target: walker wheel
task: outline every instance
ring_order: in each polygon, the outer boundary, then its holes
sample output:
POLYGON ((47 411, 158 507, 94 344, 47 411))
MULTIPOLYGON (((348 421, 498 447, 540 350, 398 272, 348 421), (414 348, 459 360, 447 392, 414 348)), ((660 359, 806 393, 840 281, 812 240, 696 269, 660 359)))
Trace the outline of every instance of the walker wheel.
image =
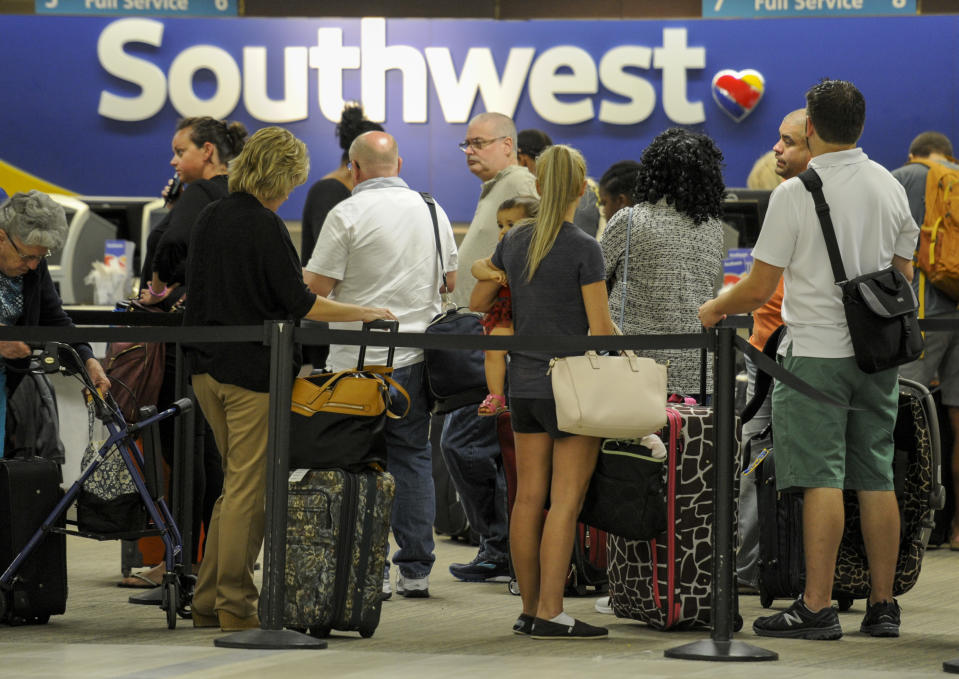
POLYGON ((179 597, 178 586, 175 578, 172 578, 163 584, 163 589, 161 607, 166 613, 166 617, 168 629, 172 630, 176 628, 179 597))
POLYGON ((517 579, 515 578, 511 578, 508 584, 508 589, 509 593, 515 596, 520 596, 520 591, 517 579))
POLYGON ((11 599, 11 592, 4 589, 0 589, 0 623, 6 622, 12 610, 11 599))

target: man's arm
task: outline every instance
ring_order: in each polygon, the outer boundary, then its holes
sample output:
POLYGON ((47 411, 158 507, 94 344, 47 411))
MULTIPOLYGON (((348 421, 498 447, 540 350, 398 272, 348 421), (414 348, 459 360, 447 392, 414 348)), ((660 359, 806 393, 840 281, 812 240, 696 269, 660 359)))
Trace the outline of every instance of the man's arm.
POLYGON ((303 273, 304 277, 304 281, 311 292, 322 297, 328 297, 338 282, 338 280, 327 276, 311 272, 304 269, 303 273))
POLYGON ((455 270, 450 272, 446 272, 445 279, 446 283, 440 287, 440 293, 450 293, 454 291, 456 283, 457 272, 455 270))
POLYGON ((905 276, 908 281, 912 282, 914 275, 914 270, 912 260, 901 257, 897 255, 894 255, 892 265, 905 276))
POLYGON ((784 269, 780 267, 776 267, 757 259, 746 277, 724 293, 702 305, 699 310, 700 322, 706 327, 713 327, 728 315, 746 313, 754 310, 766 302, 776 290, 784 269))

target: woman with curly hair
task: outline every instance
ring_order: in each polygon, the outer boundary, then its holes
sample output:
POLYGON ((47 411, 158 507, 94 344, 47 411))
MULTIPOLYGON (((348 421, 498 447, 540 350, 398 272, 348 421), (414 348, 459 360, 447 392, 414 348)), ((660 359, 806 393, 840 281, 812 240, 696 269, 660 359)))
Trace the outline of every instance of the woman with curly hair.
MULTIPOLYGON (((673 127, 658 135, 642 154, 634 195, 637 204, 618 211, 608 224, 601 242, 610 290, 609 305, 612 317, 626 334, 700 333, 699 306, 713 297, 721 282, 724 235, 721 219, 721 203, 725 189, 721 171, 722 153, 708 136, 673 127), (629 261, 625 268, 628 233, 629 261)), ((669 349, 638 352, 661 363, 669 361, 668 390, 672 393, 695 394, 700 390, 700 354, 698 350, 669 349)))

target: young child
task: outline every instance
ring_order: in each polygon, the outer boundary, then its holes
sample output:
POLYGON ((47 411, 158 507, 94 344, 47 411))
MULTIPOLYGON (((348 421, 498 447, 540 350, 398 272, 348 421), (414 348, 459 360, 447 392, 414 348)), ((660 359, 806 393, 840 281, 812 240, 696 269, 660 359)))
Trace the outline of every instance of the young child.
MULTIPOLYGON (((510 289, 504 272, 494 267, 489 258, 475 261, 471 268, 472 275, 478 280, 490 280, 499 282, 502 286, 493 305, 484 316, 482 322, 487 335, 512 335, 513 331, 510 289)), ((508 410, 505 394, 506 364, 506 351, 485 351, 485 370, 489 393, 478 409, 478 416, 494 416, 508 410)), ((501 240, 514 225, 535 217, 538 211, 539 199, 531 196, 520 196, 504 201, 497 210, 497 223, 500 229, 499 237, 501 240)))

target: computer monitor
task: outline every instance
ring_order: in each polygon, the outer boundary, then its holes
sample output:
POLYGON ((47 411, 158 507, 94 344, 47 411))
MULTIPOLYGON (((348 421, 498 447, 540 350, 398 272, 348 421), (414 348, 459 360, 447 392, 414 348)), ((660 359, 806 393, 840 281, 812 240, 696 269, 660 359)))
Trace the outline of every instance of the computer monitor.
POLYGON ((142 257, 145 255, 146 239, 150 229, 145 226, 151 224, 151 215, 158 209, 162 211, 163 207, 162 199, 151 197, 90 196, 77 196, 80 200, 88 204, 93 212, 116 226, 117 230, 116 238, 134 242, 135 246, 133 267, 135 275, 139 274, 142 257))
POLYGON ((722 204, 723 212, 723 221, 738 233, 738 247, 752 247, 758 238, 767 207, 771 191, 740 188, 731 188, 727 190, 722 204))
POLYGON ((64 208, 69 228, 67 238, 62 248, 51 253, 47 261, 51 275, 64 304, 94 304, 94 287, 83 282, 93 267, 93 261, 103 261, 106 240, 117 238, 117 229, 116 225, 92 211, 91 207, 80 198, 58 194, 50 194, 51 198, 64 208))

